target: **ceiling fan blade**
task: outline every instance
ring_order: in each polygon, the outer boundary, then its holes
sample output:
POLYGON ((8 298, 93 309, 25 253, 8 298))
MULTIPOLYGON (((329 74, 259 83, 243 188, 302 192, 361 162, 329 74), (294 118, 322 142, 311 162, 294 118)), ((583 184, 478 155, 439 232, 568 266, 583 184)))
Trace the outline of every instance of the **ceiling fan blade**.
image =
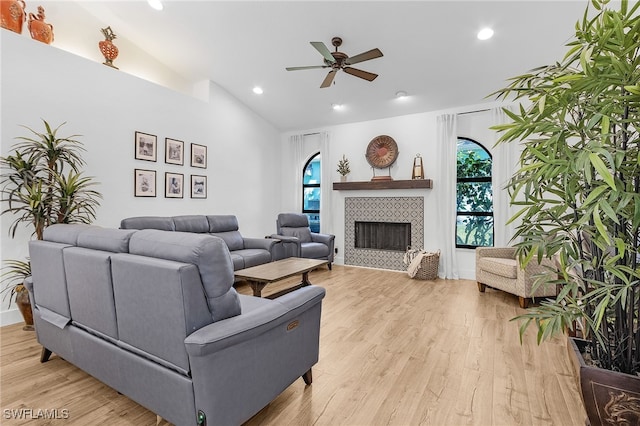
POLYGON ((344 70, 344 72, 369 81, 372 81, 379 75, 351 67, 346 67, 342 69, 344 70))
POLYGON ((376 48, 363 53, 362 53, 346 59, 345 62, 346 65, 350 65, 369 60, 384 56, 379 49, 376 48))
POLYGON ((328 66, 326 65, 320 65, 318 66, 312 66, 292 67, 287 67, 286 70, 289 71, 301 70, 314 69, 328 68, 328 66))
POLYGON ((311 45, 319 51, 319 52, 325 59, 326 60, 331 63, 335 63, 336 61, 329 50, 323 42, 310 42, 311 45))
POLYGON ((337 70, 336 69, 332 69, 327 75, 321 85, 320 88, 325 88, 330 86, 337 72, 337 70))

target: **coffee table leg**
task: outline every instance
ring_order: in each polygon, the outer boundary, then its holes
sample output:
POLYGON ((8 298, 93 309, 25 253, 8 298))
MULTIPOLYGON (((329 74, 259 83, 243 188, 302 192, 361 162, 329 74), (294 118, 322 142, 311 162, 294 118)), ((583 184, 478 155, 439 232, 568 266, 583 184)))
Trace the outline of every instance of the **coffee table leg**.
POLYGON ((261 293, 262 289, 266 286, 266 283, 265 283, 254 281, 249 280, 248 282, 253 292, 253 296, 257 297, 261 297, 261 293))
POLYGON ((311 283, 308 279, 308 272, 304 272, 302 275, 302 279, 301 286, 307 286, 311 285, 311 283))

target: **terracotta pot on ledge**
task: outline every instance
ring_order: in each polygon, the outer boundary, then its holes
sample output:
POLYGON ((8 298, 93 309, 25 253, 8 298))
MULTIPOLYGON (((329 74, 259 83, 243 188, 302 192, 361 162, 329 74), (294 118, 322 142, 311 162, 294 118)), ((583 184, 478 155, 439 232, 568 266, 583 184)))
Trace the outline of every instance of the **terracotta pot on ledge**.
POLYGON ((42 6, 38 6, 38 11, 37 16, 32 13, 29 14, 29 21, 28 25, 31 36, 34 40, 37 40, 47 44, 51 44, 54 39, 53 29, 53 25, 44 22, 45 16, 44 9, 42 6))
POLYGON ((2 0, 0 3, 0 25, 1 27, 15 32, 21 35, 22 31, 23 25, 26 19, 25 9, 26 5, 23 0, 2 0))

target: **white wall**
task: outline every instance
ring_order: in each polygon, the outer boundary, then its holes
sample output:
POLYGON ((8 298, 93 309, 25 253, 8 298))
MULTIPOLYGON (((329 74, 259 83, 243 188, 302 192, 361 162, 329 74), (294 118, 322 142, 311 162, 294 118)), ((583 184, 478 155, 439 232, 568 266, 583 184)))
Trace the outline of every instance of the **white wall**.
MULTIPOLYGON (((1 154, 6 157, 16 137, 30 134, 21 125, 41 130, 43 118, 54 126, 66 122, 59 135, 80 134, 87 151, 85 172, 100 182, 98 189, 104 196, 95 224, 107 227, 118 227, 122 217, 143 215, 218 214, 237 214, 242 235, 260 237, 275 232, 275 218, 280 209, 280 159, 278 131, 215 83, 210 83, 209 101, 205 102, 53 47, 2 29, 0 36, 2 56, 1 73, 1 154), (191 174, 208 175, 208 198, 191 200, 186 186, 184 199, 164 199, 164 173, 168 171, 185 174, 185 182, 189 182, 191 174), (157 198, 136 198, 133 194, 133 177, 135 168, 157 170, 157 198), (134 134, 137 130, 158 136, 158 162, 134 160, 134 134), (185 166, 164 164, 164 137, 185 141, 185 166), (190 142, 208 146, 208 169, 189 167, 189 152, 190 142)), ((0 255, 2 259, 23 258, 27 256, 27 242, 31 231, 24 228, 13 240, 6 235, 13 217, 4 214, 0 219, 2 240, 0 255)), ((2 306, 2 324, 21 320, 12 304, 12 312, 6 312, 6 301, 2 306)))
MULTIPOLYGON (((384 197, 423 196, 425 200, 425 233, 424 248, 428 250, 443 249, 443 243, 438 239, 436 193, 442 187, 434 178, 438 165, 438 159, 434 156, 437 136, 436 117, 444 113, 458 113, 485 109, 500 105, 496 103, 462 107, 455 110, 438 111, 328 127, 321 129, 308 129, 283 134, 281 139, 283 154, 282 186, 283 190, 282 205, 283 211, 300 211, 300 207, 293 204, 293 196, 286 193, 285 189, 290 188, 295 175, 295 168, 304 166, 292 164, 292 158, 289 154, 289 137, 293 134, 302 134, 320 131, 329 131, 331 144, 329 161, 336 166, 331 177, 331 182, 339 181, 339 175, 335 169, 343 154, 349 159, 351 172, 348 176, 349 181, 369 181, 374 174, 365 157, 365 151, 368 144, 374 137, 385 134, 392 137, 398 145, 399 151, 398 159, 391 169, 391 175, 394 180, 402 180, 411 179, 413 160, 417 153, 422 156, 426 178, 434 180, 432 189, 343 191, 332 191, 332 219, 337 248, 336 263, 343 263, 344 243, 344 197, 384 197)), ((495 132, 490 129, 490 112, 483 112, 458 115, 458 135, 472 138, 480 142, 491 152, 495 138, 495 132)), ((467 279, 475 279, 475 251, 468 249, 457 249, 459 277, 467 279)), ((305 137, 305 154, 308 156, 319 150, 319 145, 312 142, 308 143, 305 137)), ((376 170, 376 175, 384 174, 384 171, 376 170)))

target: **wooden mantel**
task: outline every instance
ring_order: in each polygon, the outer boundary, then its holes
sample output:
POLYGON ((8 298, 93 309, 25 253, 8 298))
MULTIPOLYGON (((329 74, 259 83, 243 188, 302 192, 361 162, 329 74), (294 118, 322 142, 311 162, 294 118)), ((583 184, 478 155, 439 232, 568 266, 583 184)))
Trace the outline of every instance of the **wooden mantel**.
POLYGON ((370 190, 393 189, 432 189, 432 179, 416 179, 414 180, 380 180, 370 181, 348 182, 333 182, 333 190, 370 190))

